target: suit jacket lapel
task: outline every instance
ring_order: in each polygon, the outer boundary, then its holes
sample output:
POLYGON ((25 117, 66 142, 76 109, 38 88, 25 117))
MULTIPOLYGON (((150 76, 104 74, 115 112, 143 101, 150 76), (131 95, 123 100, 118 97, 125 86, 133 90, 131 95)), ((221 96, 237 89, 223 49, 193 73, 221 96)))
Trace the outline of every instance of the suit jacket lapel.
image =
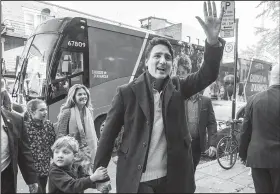
POLYGON ((171 79, 169 79, 166 85, 166 87, 163 92, 164 92, 163 95, 164 93, 164 97, 163 102, 164 100, 165 117, 167 114, 167 110, 169 102, 175 89, 173 84, 172 83, 171 79))
POLYGON ((198 128, 201 128, 199 127, 200 125, 200 118, 202 110, 202 108, 203 104, 201 103, 203 103, 202 100, 201 96, 199 96, 198 99, 198 128))
POLYGON ((146 84, 144 74, 142 74, 135 80, 134 81, 133 85, 131 86, 134 93, 135 93, 136 99, 140 106, 146 118, 150 123, 151 119, 150 112, 149 97, 148 88, 146 84))

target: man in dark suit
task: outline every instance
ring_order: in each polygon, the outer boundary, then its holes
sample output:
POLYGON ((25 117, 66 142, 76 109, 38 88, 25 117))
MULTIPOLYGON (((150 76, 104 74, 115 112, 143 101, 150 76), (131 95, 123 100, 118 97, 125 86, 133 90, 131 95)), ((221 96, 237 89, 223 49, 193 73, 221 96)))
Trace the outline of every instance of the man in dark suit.
POLYGON ((204 5, 204 12, 206 23, 198 19, 204 30, 207 37, 205 49, 204 62, 202 66, 198 72, 190 75, 183 79, 176 77, 169 77, 174 57, 172 45, 165 38, 155 38, 150 41, 146 50, 146 58, 145 63, 147 70, 136 79, 129 84, 121 86, 117 89, 117 93, 113 99, 111 108, 108 113, 102 135, 101 135, 95 159, 95 168, 102 166, 107 167, 110 160, 115 140, 123 125, 124 129, 122 140, 118 153, 116 185, 118 193, 162 193, 167 192, 194 193, 195 189, 194 173, 191 150, 191 139, 186 122, 184 103, 185 99, 202 90, 216 80, 219 72, 219 67, 223 52, 224 45, 224 41, 218 37, 221 28, 222 10, 218 19, 215 4, 213 1, 213 12, 210 1, 208 3, 208 10, 205 2, 204 5))
POLYGON ((24 179, 26 183, 29 187, 30 192, 34 193, 37 192, 38 187, 36 171, 33 164, 33 160, 29 146, 29 144, 26 132, 24 125, 22 116, 16 113, 11 112, 2 108, 1 109, 1 193, 16 193, 17 189, 17 182, 18 166, 19 166, 24 179))
POLYGON ((192 154, 193 158, 194 170, 195 171, 197 166, 199 163, 201 157, 201 153, 206 151, 210 157, 214 157, 217 151, 215 143, 215 139, 217 131, 217 125, 211 99, 198 93, 197 93, 185 101, 186 117, 187 125, 191 135, 192 139, 191 145, 192 147, 192 154), (206 133, 208 137, 208 141, 209 149, 207 149, 206 142, 206 133))
POLYGON ((246 166, 252 168, 252 175, 256 193, 280 193, 280 87, 279 64, 273 67, 271 74, 270 86, 268 89, 253 96, 248 101, 245 110, 245 115, 241 134, 239 155, 244 164, 246 161, 246 166))

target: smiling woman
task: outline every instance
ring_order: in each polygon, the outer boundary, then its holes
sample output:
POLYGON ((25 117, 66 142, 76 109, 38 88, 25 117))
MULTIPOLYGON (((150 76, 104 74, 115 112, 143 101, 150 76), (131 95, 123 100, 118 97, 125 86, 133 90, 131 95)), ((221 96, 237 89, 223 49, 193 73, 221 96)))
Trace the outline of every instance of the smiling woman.
POLYGON ((65 104, 62 105, 58 117, 58 122, 56 123, 57 129, 57 134, 58 138, 62 136, 69 135, 74 137, 79 143, 81 152, 84 154, 84 161, 80 161, 81 165, 86 163, 86 166, 83 166, 87 171, 89 173, 94 160, 97 147, 97 138, 93 121, 93 117, 91 101, 89 90, 83 85, 79 84, 74 84, 69 90, 67 98, 65 104))

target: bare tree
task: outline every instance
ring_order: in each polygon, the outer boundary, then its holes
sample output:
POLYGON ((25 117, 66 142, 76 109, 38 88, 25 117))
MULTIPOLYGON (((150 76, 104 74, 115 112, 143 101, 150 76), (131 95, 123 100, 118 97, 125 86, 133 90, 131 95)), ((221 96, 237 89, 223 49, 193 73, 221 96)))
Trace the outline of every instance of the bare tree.
POLYGON ((256 29, 255 33, 257 34, 255 35, 260 35, 261 37, 257 45, 257 49, 256 51, 259 56, 261 54, 259 53, 264 53, 266 52, 270 54, 272 58, 273 61, 278 61, 279 63, 279 48, 280 34, 279 30, 280 22, 280 1, 261 1, 261 2, 257 7, 263 6, 265 7, 263 10, 256 18, 264 17, 272 20, 275 24, 273 28, 264 28, 264 26, 257 28, 256 29))

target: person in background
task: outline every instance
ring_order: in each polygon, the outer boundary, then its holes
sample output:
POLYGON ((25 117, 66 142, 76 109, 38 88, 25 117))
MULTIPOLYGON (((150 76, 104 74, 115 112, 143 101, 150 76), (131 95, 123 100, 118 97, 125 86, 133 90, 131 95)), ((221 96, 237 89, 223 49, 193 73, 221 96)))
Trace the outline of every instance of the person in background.
MULTIPOLYGON (((187 125, 191 135, 192 141, 191 143, 193 160, 194 167, 194 171, 196 171, 196 168, 199 163, 201 157, 201 153, 206 151, 209 157, 215 156, 217 151, 216 148, 215 141, 217 130, 217 123, 216 121, 212 103, 211 98, 203 96, 203 90, 195 94, 189 98, 185 101, 186 119, 187 125), (206 143, 210 146, 208 150, 206 143), (207 140, 206 136, 208 138, 208 142, 207 140)), ((182 70, 177 72, 177 76, 181 78, 185 78, 191 73, 190 69, 186 68, 184 64, 180 64, 177 68, 182 70)), ((216 84, 217 85, 216 81, 210 85, 216 84)))
POLYGON ((32 99, 27 104, 27 110, 24 114, 25 125, 27 132, 28 139, 30 144, 31 151, 34 161, 34 165, 37 171, 38 176, 39 188, 39 193, 46 193, 46 187, 51 159, 52 155, 51 148, 55 140, 55 134, 54 127, 51 121, 47 120, 47 107, 46 103, 42 100, 38 99, 32 99))
POLYGON ((17 193, 17 183, 18 165, 24 180, 28 186, 31 193, 36 193, 38 189, 38 182, 36 170, 34 166, 34 162, 30 148, 27 134, 25 126, 24 127, 23 117, 16 113, 11 112, 1 107, 1 193, 17 193))
POLYGON ((243 102, 245 101, 244 98, 244 83, 240 82, 239 81, 238 88, 238 92, 239 100, 243 102))
MULTIPOLYGON (((79 144, 77 140, 73 137, 68 136, 64 136, 57 139, 51 148, 53 153, 53 162, 50 168, 49 177, 49 193, 84 193, 84 190, 91 188, 96 188, 96 181, 102 180, 108 177, 107 169, 103 167, 99 167, 92 175, 86 174, 82 166, 77 163, 75 163, 75 159, 79 151, 79 144)), ((107 188, 103 188, 102 192, 108 192, 107 188)))
POLYGON ((201 156, 201 152, 206 152, 209 157, 214 157, 217 152, 216 148, 215 141, 217 130, 217 123, 216 121, 212 103, 210 98, 206 97, 199 93, 197 93, 185 101, 186 119, 188 128, 190 132, 192 140, 191 144, 194 168, 194 171, 196 171, 196 168, 199 163, 201 156), (207 149, 207 142, 210 147, 207 149), (206 140, 208 136, 208 141, 206 140))
POLYGON ((211 84, 210 87, 211 95, 211 99, 215 99, 218 100, 219 92, 220 94, 220 89, 219 84, 217 79, 216 81, 211 84))
POLYGON ((268 89, 254 95, 249 98, 245 109, 245 114, 243 122, 243 126, 241 131, 239 151, 239 155, 244 164, 252 169, 252 176, 256 193, 280 193, 280 124, 279 120, 280 106, 280 70, 279 64, 276 64, 271 71, 270 85, 268 89))
POLYGON ((3 108, 7 110, 12 111, 12 101, 10 96, 6 88, 6 83, 3 77, 1 80, 1 108, 3 105, 3 108))
POLYGON ((180 58, 177 65, 177 71, 176 75, 181 75, 182 77, 186 77, 188 73, 189 74, 191 72, 191 62, 190 58, 186 55, 184 61, 180 61, 182 60, 184 60, 180 58), (188 65, 189 63, 190 65, 188 65))
POLYGON ((227 93, 227 99, 231 101, 232 100, 233 92, 233 86, 234 88, 233 83, 229 83, 228 87, 227 85, 227 91, 226 89, 227 93))

